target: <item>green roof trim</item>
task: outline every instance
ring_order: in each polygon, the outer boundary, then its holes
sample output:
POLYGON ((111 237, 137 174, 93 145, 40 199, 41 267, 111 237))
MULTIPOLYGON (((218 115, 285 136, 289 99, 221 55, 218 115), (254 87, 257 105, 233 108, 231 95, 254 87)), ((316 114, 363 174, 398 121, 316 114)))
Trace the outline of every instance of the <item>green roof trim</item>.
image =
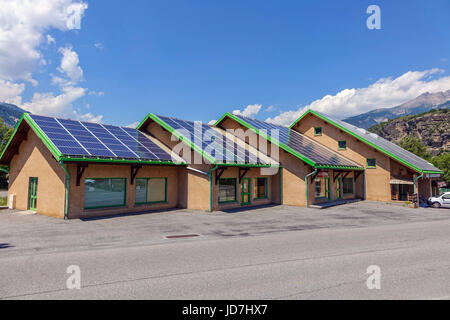
POLYGON ((149 113, 142 123, 137 127, 138 131, 142 124, 147 121, 148 118, 150 118, 179 139, 179 140, 184 142, 192 148, 190 149, 192 149, 198 153, 212 164, 216 164, 216 162, 214 158, 213 158, 198 147, 189 139, 180 133, 172 127, 166 123, 157 116, 155 114, 149 113))
POLYGON ((349 166, 320 165, 315 163, 314 161, 299 153, 286 145, 282 143, 277 140, 272 139, 271 137, 266 134, 262 133, 256 128, 250 125, 243 120, 228 112, 227 112, 213 125, 218 126, 226 117, 230 118, 259 135, 278 146, 282 149, 300 159, 309 165, 315 168, 327 168, 359 170, 364 170, 364 168, 356 166, 355 167, 349 166))
POLYGON ((66 162, 92 162, 109 163, 113 162, 114 163, 137 164, 141 164, 164 165, 170 165, 179 166, 177 165, 185 166, 188 164, 184 163, 179 163, 167 161, 144 160, 130 160, 126 159, 102 158, 75 157, 64 156, 60 158, 60 160, 66 162))
POLYGON ((87 162, 110 163, 118 163, 141 164, 164 165, 186 165, 186 163, 180 163, 168 161, 146 160, 131 160, 123 158, 94 158, 75 156, 76 157, 67 156, 63 155, 59 150, 35 122, 28 113, 24 113, 19 121, 16 126, 8 142, 0 156, 0 159, 2 159, 3 155, 13 139, 20 125, 24 121, 29 125, 40 139, 53 155, 57 161, 66 161, 87 162))
POLYGON ((438 173, 442 175, 443 171, 437 171, 423 170, 413 165, 399 157, 387 151, 375 144, 363 138, 357 134, 347 129, 333 121, 322 115, 318 113, 313 110, 309 109, 295 121, 289 128, 293 128, 297 124, 308 114, 312 114, 329 123, 343 131, 360 140, 379 151, 383 153, 420 173, 438 173))
POLYGON ((260 132, 258 129, 250 125, 243 120, 228 112, 226 112, 217 122, 216 120, 215 126, 217 126, 227 117, 231 118, 232 119, 247 128, 251 130, 265 139, 276 145, 282 149, 300 159, 306 163, 314 167, 315 163, 315 162, 308 158, 295 151, 291 148, 286 145, 281 143, 278 141, 273 139, 269 136, 260 132))
POLYGON ((60 161, 61 154, 57 147, 56 147, 40 128, 34 121, 30 116, 29 113, 23 113, 14 130, 8 142, 0 155, 0 159, 2 159, 4 154, 15 136, 22 122, 25 121, 29 125, 44 144, 49 150, 55 158, 56 160, 60 161))

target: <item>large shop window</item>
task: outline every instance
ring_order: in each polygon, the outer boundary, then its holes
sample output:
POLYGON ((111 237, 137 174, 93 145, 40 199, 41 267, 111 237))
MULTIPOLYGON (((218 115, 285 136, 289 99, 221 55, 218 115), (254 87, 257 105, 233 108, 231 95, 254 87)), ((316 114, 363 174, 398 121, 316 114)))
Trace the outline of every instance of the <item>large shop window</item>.
POLYGON ((346 194, 353 194, 354 192, 354 183, 353 178, 344 178, 343 181, 343 193, 346 194))
POLYGON ((268 184, 268 180, 267 177, 258 177, 257 179, 256 177, 255 190, 255 198, 258 199, 266 199, 268 196, 267 188, 268 184))
POLYGON ((329 178, 323 177, 319 177, 314 180, 315 198, 328 198, 329 194, 329 188, 328 181, 329 183, 329 178))
POLYGON ((101 208, 121 206, 126 206, 126 178, 89 178, 85 180, 85 185, 84 208, 87 209, 101 208))
POLYGON ((237 193, 237 179, 233 178, 222 178, 224 179, 219 179, 219 200, 218 198, 219 203, 223 203, 237 201, 236 195, 237 193))
POLYGON ((167 202, 167 178, 137 178, 135 184, 135 204, 143 204, 156 203, 167 202))

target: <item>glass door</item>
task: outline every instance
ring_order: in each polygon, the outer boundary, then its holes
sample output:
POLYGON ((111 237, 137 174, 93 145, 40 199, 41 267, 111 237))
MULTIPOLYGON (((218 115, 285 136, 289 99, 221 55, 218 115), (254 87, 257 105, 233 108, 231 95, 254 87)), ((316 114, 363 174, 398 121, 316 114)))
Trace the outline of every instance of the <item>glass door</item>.
POLYGON ((28 205, 28 209, 31 210, 35 211, 37 206, 37 194, 38 178, 36 177, 30 177, 29 180, 29 194, 28 205))
POLYGON ((250 178, 242 178, 241 189, 241 205, 245 205, 250 204, 251 200, 251 185, 250 187, 251 182, 250 178))

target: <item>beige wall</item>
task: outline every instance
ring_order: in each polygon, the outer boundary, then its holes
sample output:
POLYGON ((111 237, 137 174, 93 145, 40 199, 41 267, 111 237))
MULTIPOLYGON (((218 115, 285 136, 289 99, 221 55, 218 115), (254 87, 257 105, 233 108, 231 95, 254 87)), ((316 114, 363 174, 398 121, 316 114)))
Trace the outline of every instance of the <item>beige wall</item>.
POLYGON ((180 172, 186 168, 179 166, 173 166, 151 165, 143 166, 138 172, 136 178, 163 177, 168 178, 168 182, 167 203, 141 204, 135 206, 135 184, 131 185, 130 174, 130 165, 94 164, 90 163, 85 170, 80 182, 80 186, 76 186, 76 176, 77 168, 76 164, 66 164, 70 174, 69 211, 69 218, 78 218, 108 215, 122 213, 143 211, 164 209, 177 207, 180 205, 179 198, 179 180, 180 172), (126 178, 127 184, 126 196, 127 196, 126 206, 101 209, 84 209, 84 178, 126 178))
POLYGON ((13 157, 10 164, 9 185, 8 195, 16 195, 15 208, 21 210, 28 210, 28 199, 29 177, 38 177, 37 198, 37 204, 36 213, 60 218, 64 218, 65 194, 65 173, 61 166, 53 157, 49 150, 37 136, 31 128, 27 135, 27 139, 20 144, 19 149, 19 153, 13 157))
POLYGON ((365 167, 367 158, 376 158, 377 168, 366 168, 364 175, 365 175, 366 200, 391 201, 390 187, 391 171, 391 159, 387 156, 339 129, 318 118, 314 115, 308 114, 292 128, 309 137, 310 137, 333 150, 365 167), (338 140, 346 140, 347 144, 346 150, 338 150, 338 140), (322 136, 314 136, 314 127, 322 127, 322 136))

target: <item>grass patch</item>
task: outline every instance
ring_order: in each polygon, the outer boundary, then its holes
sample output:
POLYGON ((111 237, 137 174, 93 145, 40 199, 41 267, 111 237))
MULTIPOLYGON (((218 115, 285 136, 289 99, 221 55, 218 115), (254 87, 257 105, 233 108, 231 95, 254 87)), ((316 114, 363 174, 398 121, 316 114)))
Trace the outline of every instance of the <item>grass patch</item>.
POLYGON ((7 197, 0 197, 0 206, 7 206, 7 197))

